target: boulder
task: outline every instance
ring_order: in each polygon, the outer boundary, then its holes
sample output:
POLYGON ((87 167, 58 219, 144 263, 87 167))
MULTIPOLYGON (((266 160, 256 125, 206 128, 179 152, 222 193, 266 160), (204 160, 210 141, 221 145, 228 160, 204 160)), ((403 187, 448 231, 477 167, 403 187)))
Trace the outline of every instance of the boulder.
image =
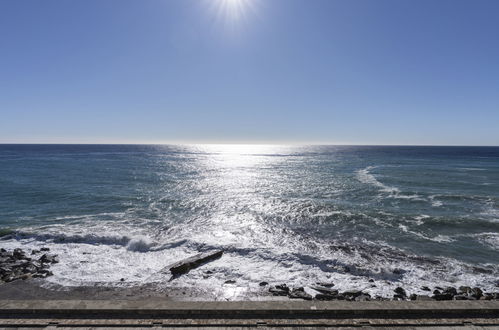
POLYGON ((290 291, 288 295, 289 298, 293 299, 297 299, 312 300, 312 296, 305 292, 303 287, 299 287, 301 288, 296 288, 290 291))

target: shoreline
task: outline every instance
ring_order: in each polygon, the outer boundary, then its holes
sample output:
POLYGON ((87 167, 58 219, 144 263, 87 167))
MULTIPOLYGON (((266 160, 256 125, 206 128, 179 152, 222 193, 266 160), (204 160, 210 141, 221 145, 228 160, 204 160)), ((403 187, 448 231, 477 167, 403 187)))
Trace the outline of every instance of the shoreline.
MULTIPOLYGON (((272 285, 266 282, 260 282, 258 286, 241 286, 234 280, 229 280, 219 287, 201 288, 193 286, 185 287, 171 286, 169 281, 165 282, 152 282, 144 284, 126 284, 111 286, 95 283, 84 286, 64 286, 50 282, 47 278, 53 275, 50 269, 51 264, 60 263, 57 255, 48 254, 50 249, 44 247, 41 251, 35 250, 28 253, 20 249, 16 249, 11 252, 4 249, 0 249, 0 300, 28 300, 43 297, 48 300, 72 300, 77 299, 104 300, 108 299, 121 300, 133 300, 144 299, 178 301, 289 301, 296 300, 365 302, 370 301, 426 301, 430 302, 449 301, 499 301, 499 289, 492 292, 488 292, 477 287, 462 286, 458 288, 450 287, 418 288, 429 294, 410 294, 416 288, 408 288, 409 293, 402 286, 393 290, 393 297, 372 296, 363 290, 352 290, 340 291, 334 287, 334 283, 315 283, 299 287, 294 287, 283 284, 272 285)), ((205 253, 182 260, 173 265, 173 268, 165 267, 166 271, 174 269, 178 274, 173 277, 188 273, 191 270, 210 262, 209 258, 219 259, 224 251, 216 251, 215 256, 207 257, 205 253)))

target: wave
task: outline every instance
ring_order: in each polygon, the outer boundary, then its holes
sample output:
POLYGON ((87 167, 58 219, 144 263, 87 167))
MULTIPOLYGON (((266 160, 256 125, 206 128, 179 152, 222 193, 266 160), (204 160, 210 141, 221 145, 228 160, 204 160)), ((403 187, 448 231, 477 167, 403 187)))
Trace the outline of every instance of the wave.
POLYGON ((377 167, 374 166, 369 166, 365 168, 357 171, 357 177, 361 182, 379 187, 382 191, 393 194, 401 192, 398 188, 385 185, 376 179, 374 175, 369 172, 373 169, 377 167))

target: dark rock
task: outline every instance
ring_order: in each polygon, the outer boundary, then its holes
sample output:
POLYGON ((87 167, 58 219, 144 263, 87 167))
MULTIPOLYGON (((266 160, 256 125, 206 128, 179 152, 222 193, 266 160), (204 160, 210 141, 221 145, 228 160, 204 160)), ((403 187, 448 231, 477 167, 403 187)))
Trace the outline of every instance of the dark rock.
POLYGON ((335 284, 333 283, 328 283, 320 282, 315 283, 319 286, 329 288, 334 287, 335 284))
POLYGON ((275 288, 281 290, 286 291, 284 292, 289 292, 290 290, 290 289, 286 284, 282 284, 280 285, 276 285, 275 288))
POLYGON ((316 295, 315 294, 315 299, 320 300, 343 300, 346 299, 342 296, 330 294, 326 294, 320 293, 316 295))
POLYGON ((347 300, 353 301, 356 298, 362 294, 362 291, 356 290, 349 290, 351 291, 346 291, 341 294, 347 300))
POLYGON ((355 297, 355 301, 370 301, 371 299, 371 298, 370 294, 366 293, 363 293, 359 295, 360 296, 355 297))
POLYGON ((49 251, 51 250, 47 247, 43 247, 39 250, 41 251, 45 251, 43 252, 49 251))
POLYGON ((367 282, 372 282, 370 283, 375 282, 374 279, 369 279, 370 280, 367 282))
POLYGON ((266 286, 270 283, 263 281, 259 283, 259 286, 263 286, 261 287, 266 286))
POLYGON ((273 294, 275 296, 287 296, 289 292, 281 289, 279 289, 275 287, 271 287, 270 289, 269 287, 269 292, 273 294))
POLYGON ((450 294, 441 293, 439 294, 435 294, 432 298, 438 301, 451 300, 452 300, 453 296, 454 295, 450 294))
POLYGON ((399 295, 403 297, 406 297, 407 295, 405 290, 401 287, 397 287, 394 291, 397 295, 399 295))
POLYGON ((472 288, 468 286, 460 286, 459 288, 459 292, 462 293, 467 294, 471 292, 472 288))
POLYGON ((477 287, 473 287, 475 288, 472 288, 471 292, 471 296, 477 299, 478 299, 483 295, 483 291, 479 288, 477 287))
POLYGON ((289 292, 288 296, 292 299, 297 299, 312 300, 312 296, 305 292, 303 287, 299 288, 296 288, 289 292))
POLYGON ((120 281, 123 282, 126 280, 123 278, 121 278, 120 281))
POLYGON ((31 252, 32 255, 40 253, 40 250, 33 249, 31 252))
POLYGON ((421 287, 421 290, 426 291, 431 291, 431 289, 429 287, 425 286, 421 287))
POLYGON ((411 294, 409 297, 410 300, 416 300, 417 299, 417 295, 415 294, 411 294))
POLYGON ((437 290, 434 290, 433 293, 434 295, 441 294, 441 291, 437 290))
POLYGON ((453 299, 456 300, 468 300, 468 296, 467 295, 463 295, 459 294, 460 295, 454 295, 453 299))
POLYGON ((223 283, 226 284, 234 284, 237 282, 234 280, 227 280, 223 283))
POLYGON ((434 288, 440 291, 441 291, 445 290, 441 287, 437 287, 439 286, 436 287, 434 288))
POLYGON ((398 294, 394 294, 393 299, 396 300, 406 300, 407 298, 407 296, 398 294))
POLYGON ((448 287, 444 289, 442 293, 444 294, 448 294, 453 295, 451 296, 457 295, 457 290, 454 288, 452 287, 448 287))
POLYGON ((407 272, 403 269, 397 268, 392 270, 393 274, 400 275, 405 273, 407 272))

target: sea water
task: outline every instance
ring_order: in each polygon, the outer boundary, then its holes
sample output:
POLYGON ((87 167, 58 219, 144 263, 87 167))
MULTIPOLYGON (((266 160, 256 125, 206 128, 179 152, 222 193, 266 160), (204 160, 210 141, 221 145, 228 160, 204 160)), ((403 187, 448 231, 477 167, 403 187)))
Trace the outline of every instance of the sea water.
POLYGON ((332 281, 339 290, 361 289, 373 294, 390 296, 395 286, 402 286, 412 293, 419 293, 421 286, 471 285, 493 290, 499 277, 499 147, 307 146, 233 145, 0 145, 0 234, 0 247, 31 249, 46 247, 59 256, 60 262, 51 268, 54 274, 46 280, 63 286, 137 284, 162 281, 159 271, 168 264, 209 249, 224 249, 224 256, 171 282, 169 286, 210 288, 234 278, 240 286, 256 286, 262 281, 299 286, 332 281))

